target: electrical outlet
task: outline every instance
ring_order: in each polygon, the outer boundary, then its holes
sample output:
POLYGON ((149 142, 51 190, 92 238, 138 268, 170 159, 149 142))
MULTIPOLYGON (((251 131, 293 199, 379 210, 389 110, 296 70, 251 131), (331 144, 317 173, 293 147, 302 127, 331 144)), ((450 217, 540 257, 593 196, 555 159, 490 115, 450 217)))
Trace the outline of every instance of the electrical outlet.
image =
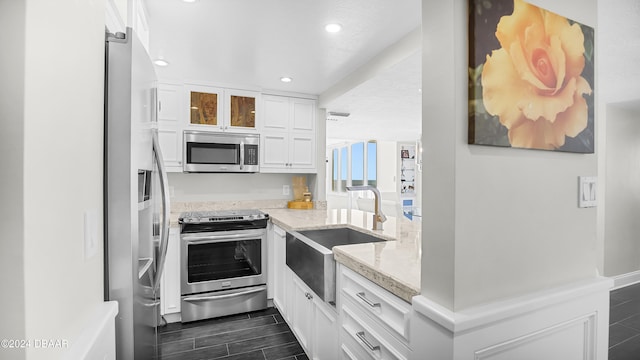
POLYGON ((283 185, 282 191, 282 195, 289 195, 290 193, 290 186, 288 185, 283 185))

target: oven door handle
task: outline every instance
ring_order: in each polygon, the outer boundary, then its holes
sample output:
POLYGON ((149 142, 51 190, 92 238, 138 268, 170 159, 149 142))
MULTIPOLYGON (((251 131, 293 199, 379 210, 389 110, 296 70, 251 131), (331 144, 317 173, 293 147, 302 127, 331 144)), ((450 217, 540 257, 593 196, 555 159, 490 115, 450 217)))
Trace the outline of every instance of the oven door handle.
POLYGON ((210 234, 206 235, 182 235, 182 239, 186 241, 192 241, 213 240, 232 240, 244 238, 249 239, 257 237, 261 237, 265 231, 259 231, 251 232, 247 231, 242 233, 236 234, 226 234, 214 235, 210 234))
POLYGON ((235 297, 264 291, 266 289, 263 287, 257 288, 245 291, 220 295, 216 295, 203 297, 187 297, 183 299, 184 301, 193 302, 203 301, 216 300, 235 297))

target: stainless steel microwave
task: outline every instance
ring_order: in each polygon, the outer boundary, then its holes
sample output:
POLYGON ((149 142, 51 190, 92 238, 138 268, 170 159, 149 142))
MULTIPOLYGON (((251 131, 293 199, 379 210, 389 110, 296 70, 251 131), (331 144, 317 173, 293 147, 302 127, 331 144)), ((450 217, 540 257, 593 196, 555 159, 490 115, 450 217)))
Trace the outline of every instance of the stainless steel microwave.
POLYGON ((185 130, 183 139, 183 172, 259 172, 259 149, 260 139, 259 134, 219 133, 185 130))

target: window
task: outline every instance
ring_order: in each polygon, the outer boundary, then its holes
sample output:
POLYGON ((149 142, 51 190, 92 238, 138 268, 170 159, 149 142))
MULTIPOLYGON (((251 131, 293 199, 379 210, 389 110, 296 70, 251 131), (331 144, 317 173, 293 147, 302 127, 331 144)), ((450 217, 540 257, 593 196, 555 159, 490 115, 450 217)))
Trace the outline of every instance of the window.
POLYGON ((369 141, 367 144, 367 184, 372 186, 377 187, 377 143, 374 141, 369 141))
POLYGON ((340 187, 340 191, 346 191, 348 172, 348 148, 344 146, 341 150, 341 156, 340 160, 341 164, 340 181, 341 185, 340 187))
POLYGON ((351 184, 355 186, 364 185, 365 181, 364 172, 365 165, 364 158, 364 143, 360 142, 361 143, 351 144, 351 184))
POLYGON ((331 189, 335 192, 339 191, 339 157, 338 149, 333 149, 332 154, 332 185, 331 189))
POLYGON ((366 142, 358 142, 350 145, 331 149, 331 173, 330 175, 331 191, 336 192, 345 192, 348 185, 352 185, 356 186, 363 185, 370 185, 377 187, 377 142, 373 140, 366 142))

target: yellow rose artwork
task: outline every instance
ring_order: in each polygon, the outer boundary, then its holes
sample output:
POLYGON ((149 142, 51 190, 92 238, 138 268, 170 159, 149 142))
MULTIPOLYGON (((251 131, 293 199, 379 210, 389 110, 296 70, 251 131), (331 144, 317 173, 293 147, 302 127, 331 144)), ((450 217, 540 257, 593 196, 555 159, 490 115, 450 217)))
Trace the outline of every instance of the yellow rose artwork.
POLYGON ((593 29, 520 0, 470 0, 470 27, 469 110, 470 120, 469 143, 476 144, 506 146, 525 148, 589 153, 593 153, 593 29))

